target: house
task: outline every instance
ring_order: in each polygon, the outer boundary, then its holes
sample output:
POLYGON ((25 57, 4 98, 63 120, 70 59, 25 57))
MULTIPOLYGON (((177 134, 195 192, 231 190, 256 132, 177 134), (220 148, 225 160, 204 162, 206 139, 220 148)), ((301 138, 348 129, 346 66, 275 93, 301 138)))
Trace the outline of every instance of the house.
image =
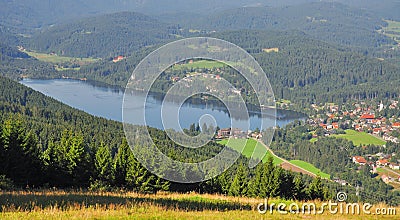
POLYGON ((225 128, 227 129, 220 129, 218 132, 218 136, 221 137, 229 137, 231 134, 231 129, 229 128, 225 128))
POLYGON ((176 82, 180 80, 180 77, 176 76, 173 76, 172 78, 171 76, 171 80, 174 82, 176 82))
POLYGON ((360 119, 368 119, 372 120, 375 119, 375 115, 371 114, 364 114, 360 116, 360 119))
POLYGON ((392 124, 392 127, 395 128, 400 128, 400 122, 396 122, 392 124))
POLYGON ((373 134, 378 135, 379 135, 382 130, 381 128, 374 128, 373 130, 373 134))
POLYGON ((382 159, 380 160, 379 160, 376 162, 377 166, 385 166, 389 164, 387 163, 389 163, 387 159, 382 159))
POLYGON ((349 185, 348 184, 348 182, 344 180, 339 179, 335 179, 334 182, 335 182, 343 186, 349 185))
POLYGON ((231 134, 235 136, 239 136, 243 134, 244 134, 241 129, 237 128, 236 128, 232 129, 232 130, 231 134))
POLYGON ((120 55, 116 57, 113 59, 114 64, 115 63, 118 62, 124 59, 124 57, 120 55))
POLYGON ((367 123, 373 123, 371 122, 375 119, 375 115, 371 114, 364 114, 360 116, 360 119, 362 119, 366 120, 367 123))
POLYGON ((385 183, 389 183, 390 180, 388 176, 386 175, 382 175, 381 178, 385 183))
POLYGON ((390 168, 394 170, 400 170, 400 165, 399 164, 391 163, 389 164, 389 168, 390 168))
POLYGON ((365 165, 367 162, 365 158, 361 156, 354 156, 352 159, 354 163, 361 165, 365 165))

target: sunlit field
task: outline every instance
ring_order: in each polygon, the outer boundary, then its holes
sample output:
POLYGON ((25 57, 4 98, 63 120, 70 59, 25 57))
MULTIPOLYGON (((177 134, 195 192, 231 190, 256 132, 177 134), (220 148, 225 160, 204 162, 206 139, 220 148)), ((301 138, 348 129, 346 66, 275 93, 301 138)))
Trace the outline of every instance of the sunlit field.
MULTIPOLYGON (((194 193, 183 194, 167 193, 161 193, 148 195, 138 194, 130 192, 118 192, 110 193, 74 191, 37 191, 33 192, 20 191, 0 192, 0 198, 1 210, 0 219, 43 219, 47 218, 56 219, 124 219, 128 218, 135 219, 249 219, 399 219, 400 215, 365 215, 367 214, 353 215, 340 214, 334 215, 327 212, 323 214, 279 214, 275 209, 272 215, 269 211, 264 214, 260 214, 257 210, 258 203, 263 203, 265 199, 254 199, 248 198, 230 197, 222 195, 201 195, 194 193)), ((277 204, 282 202, 288 205, 293 202, 276 199, 270 199, 268 204, 275 203, 277 204)), ((371 209, 371 213, 374 213, 376 208, 387 206, 381 204, 375 206, 371 209)), ((323 203, 319 201, 315 201, 317 208, 323 203)), ((301 206, 302 202, 295 202, 301 206)))
POLYGON ((333 136, 346 139, 353 142, 353 144, 358 146, 363 145, 371 145, 369 144, 378 145, 382 145, 386 144, 386 142, 371 135, 364 132, 360 132, 352 130, 345 130, 346 134, 333 135, 333 136))

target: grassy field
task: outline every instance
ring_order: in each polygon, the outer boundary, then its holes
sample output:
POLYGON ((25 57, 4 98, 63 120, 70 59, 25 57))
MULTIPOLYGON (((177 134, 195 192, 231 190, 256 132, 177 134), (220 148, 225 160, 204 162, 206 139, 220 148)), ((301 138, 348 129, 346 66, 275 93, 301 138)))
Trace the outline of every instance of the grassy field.
POLYGON ((348 139, 346 140, 352 141, 354 145, 358 146, 365 145, 384 145, 387 143, 386 142, 382 140, 364 132, 360 132, 353 130, 345 130, 346 134, 333 135, 334 137, 343 138, 348 139))
POLYGON ((397 21, 385 20, 388 24, 388 26, 383 28, 384 32, 385 30, 385 35, 392 38, 399 43, 400 43, 400 22, 397 21))
POLYGON ((201 60, 191 63, 174 65, 172 68, 173 70, 190 69, 199 69, 201 68, 206 69, 221 68, 226 66, 226 65, 220 62, 207 60, 201 60))
MULTIPOLYGON (((244 149, 242 153, 245 157, 249 158, 253 155, 253 151, 255 154, 254 158, 258 158, 260 159, 263 155, 263 162, 266 162, 268 155, 272 155, 274 160, 273 162, 276 166, 277 165, 281 164, 283 161, 279 158, 274 156, 268 151, 267 151, 265 156, 264 157, 265 147, 254 139, 230 139, 228 147, 240 152, 241 151, 243 146, 245 145, 244 149)), ((218 142, 223 145, 227 145, 228 141, 226 138, 225 140, 222 140, 218 142)))
MULTIPOLYGON (((160 193, 156 195, 144 195, 127 192, 115 193, 74 192, 56 191, 43 191, 33 192, 17 191, 15 192, 0 192, 0 202, 1 206, 0 219, 128 219, 238 219, 336 219, 399 219, 400 215, 392 215, 380 216, 361 214, 359 215, 331 214, 326 210, 324 214, 279 214, 275 209, 272 215, 269 211, 265 214, 260 214, 257 210, 257 205, 265 201, 262 199, 257 199, 238 197, 231 197, 220 195, 201 195, 193 193, 183 194, 160 193)), ((275 203, 283 203, 287 205, 295 201, 286 201, 278 199, 270 199, 268 204, 275 203)), ((388 206, 381 204, 374 206, 370 212, 375 212, 376 208, 388 206)), ((319 211, 322 203, 319 201, 313 201, 319 211)), ((302 203, 294 202, 301 207, 302 203)))
POLYGON ((40 53, 29 51, 23 51, 25 52, 29 55, 38 59, 39 60, 46 62, 53 63, 78 63, 81 65, 83 65, 95 62, 99 60, 100 59, 90 58, 78 58, 61 56, 48 54, 44 53, 40 53))
POLYGON ((319 169, 317 168, 313 165, 304 161, 298 160, 290 160, 292 161, 288 161, 291 163, 308 171, 316 175, 318 175, 322 178, 330 179, 330 175, 323 172, 319 169))
POLYGON ((318 141, 318 138, 311 138, 309 141, 312 143, 314 143, 318 141))
MULTIPOLYGON (((386 169, 378 167, 376 170, 377 170, 378 176, 374 178, 379 179, 380 179, 382 175, 386 175, 394 179, 394 180, 398 180, 397 179, 400 175, 399 171, 396 171, 392 170, 389 168, 386 169), (390 170, 387 170, 388 169, 390 170)), ((388 183, 388 184, 394 187, 394 190, 400 190, 400 182, 394 181, 392 181, 388 183)))

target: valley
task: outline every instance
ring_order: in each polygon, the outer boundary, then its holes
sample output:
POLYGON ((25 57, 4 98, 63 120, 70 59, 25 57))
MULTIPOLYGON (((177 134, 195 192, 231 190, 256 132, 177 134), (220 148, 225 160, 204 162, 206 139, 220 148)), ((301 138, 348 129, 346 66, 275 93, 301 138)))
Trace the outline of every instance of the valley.
MULTIPOLYGON (((42 1, 0 0, 0 219, 150 219, 241 219, 245 218, 292 219, 398 219, 400 200, 400 86, 400 19, 398 11, 400 4, 397 0, 340 0, 262 1, 248 0, 194 1, 172 0, 110 1, 100 0, 42 1), (153 81, 149 95, 138 90, 148 82, 132 74, 141 61, 157 49, 169 43, 191 37, 216 38, 235 44, 251 55, 265 73, 272 89, 267 105, 260 106, 256 90, 269 90, 263 81, 256 81, 253 88, 245 77, 228 63, 208 59, 202 56, 175 61, 153 81), (372 214, 329 213, 323 202, 334 202, 345 207, 371 205, 372 214), (246 107, 247 117, 228 111, 227 103, 220 101, 223 96, 229 103, 246 107), (205 92, 186 97, 183 103, 178 102, 181 93, 200 89, 215 93, 205 92), (178 85, 182 85, 175 98, 165 103, 165 94, 178 85), (323 210, 324 214, 307 213, 311 208, 302 207, 304 203, 312 203, 323 210), (264 214, 259 209, 263 203, 287 205, 283 207, 273 206, 264 214), (280 213, 289 210, 289 204, 301 207, 300 213, 280 213), (191 146, 208 134, 210 138, 200 147, 191 146), (129 79, 138 87, 125 90, 129 79), (229 83, 233 88, 218 87, 222 81, 229 83), (239 105, 235 98, 242 98, 246 104, 239 105), (202 80, 195 84, 189 84, 196 79, 202 80), (184 136, 172 137, 174 132, 184 136), (126 96, 131 102, 125 106, 126 96)), ((217 46, 205 44, 207 52, 226 51, 217 46)), ((189 44, 188 49, 196 50, 196 46, 189 44)))

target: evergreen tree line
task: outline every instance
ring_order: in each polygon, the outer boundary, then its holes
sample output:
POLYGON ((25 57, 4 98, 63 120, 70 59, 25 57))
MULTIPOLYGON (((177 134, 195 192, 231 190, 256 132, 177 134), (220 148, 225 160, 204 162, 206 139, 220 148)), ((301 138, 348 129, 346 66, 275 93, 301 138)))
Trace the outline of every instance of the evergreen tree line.
POLYGON ((62 133, 60 141, 50 140, 47 148, 43 151, 39 147, 36 135, 26 129, 21 121, 10 119, 3 122, 0 127, 0 158, 1 164, 0 175, 10 180, 16 187, 29 188, 54 186, 59 187, 67 187, 88 188, 94 190, 111 190, 115 188, 122 188, 139 192, 156 192, 160 190, 169 190, 183 192, 189 190, 194 190, 202 192, 227 194, 233 196, 243 196, 263 198, 281 197, 287 199, 307 200, 312 199, 331 199, 334 195, 323 183, 320 177, 312 179, 284 170, 280 167, 273 164, 273 158, 269 157, 266 163, 260 164, 254 169, 249 169, 245 164, 247 160, 243 158, 234 166, 219 176, 204 183, 188 185, 169 182, 153 175, 136 160, 127 142, 123 140, 115 154, 104 142, 97 146, 88 146, 81 134, 66 130, 62 133))
MULTIPOLYGON (((258 165, 255 170, 247 167, 248 159, 240 157, 236 164, 219 176, 206 182, 193 184, 181 184, 164 181, 150 173, 135 160, 123 136, 122 124, 90 115, 72 108, 32 90, 11 80, 0 77, 0 82, 3 89, 0 96, 1 126, 1 152, 1 186, 12 184, 17 187, 71 187, 101 189, 125 188, 138 191, 151 192, 168 189, 169 191, 180 192, 197 191, 203 193, 218 193, 241 196, 254 196, 258 197, 273 196, 296 199, 331 198, 337 191, 338 185, 329 182, 293 173, 272 165, 270 160, 266 163, 258 165)), ((176 160, 187 162, 194 162, 206 160, 218 154, 223 147, 215 142, 209 144, 200 149, 190 149, 179 146, 169 140, 166 133, 150 127, 149 132, 158 148, 165 154, 176 160)), ((307 139, 308 135, 304 133, 307 129, 297 123, 292 126, 301 131, 280 129, 275 138, 276 146, 289 147, 299 139, 307 139), (285 144, 280 144, 281 135, 285 137, 285 144)), ((187 131, 195 135, 198 131, 200 126, 193 126, 187 131)), ((379 184, 385 192, 389 190, 385 185, 379 184)), ((307 162, 315 163, 314 159, 307 162)), ((355 175, 352 179, 360 178, 355 175)), ((370 180, 375 184, 377 180, 370 180)), ((325 167, 320 165, 324 172, 325 167)), ((274 149, 279 154, 279 149, 274 149)), ((308 158, 298 158, 304 160, 308 158)))
MULTIPOLYGON (((193 184, 181 184, 165 181, 151 174, 136 160, 124 138, 121 123, 96 117, 72 108, 52 99, 9 79, 0 77, 0 83, 3 89, 0 94, 0 109, 2 113, 0 119, 0 165, 1 187, 11 182, 16 187, 66 187, 101 189, 124 188, 142 192, 155 192, 159 190, 167 190, 179 192, 195 191, 213 193, 219 193, 242 196, 278 196, 290 198, 326 198, 315 196, 308 188, 311 178, 306 176, 298 177, 289 171, 285 171, 268 163, 259 165, 257 169, 247 169, 248 159, 240 157, 237 163, 221 175, 206 182, 193 184), (289 190, 296 177, 301 179, 301 190, 294 192, 289 190)), ((200 149, 190 149, 177 145, 169 139, 165 132, 149 127, 149 132, 158 148, 165 154, 176 160, 187 162, 204 161, 218 154, 224 146, 218 144, 214 142, 208 144, 200 149)), ((188 130, 189 134, 196 135, 201 127, 192 125, 188 130)))

